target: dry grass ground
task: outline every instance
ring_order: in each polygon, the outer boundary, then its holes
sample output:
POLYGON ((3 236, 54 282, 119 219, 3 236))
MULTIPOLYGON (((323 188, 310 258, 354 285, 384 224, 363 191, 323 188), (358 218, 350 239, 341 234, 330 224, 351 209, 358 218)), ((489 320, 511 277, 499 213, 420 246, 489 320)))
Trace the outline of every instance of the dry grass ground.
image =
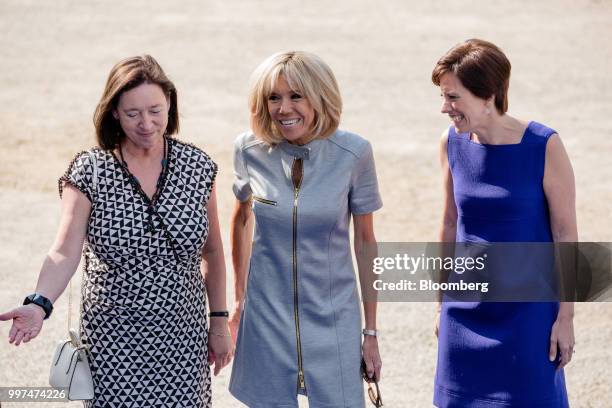
MULTIPOLYGON (((287 1, 115 1, 94 2, 5 0, 0 3, 0 141, 0 310, 6 310, 33 290, 39 268, 56 229, 60 212, 55 183, 75 153, 94 144, 91 117, 110 67, 122 57, 149 52, 157 58, 179 88, 182 125, 181 138, 201 146, 219 163, 218 192, 225 243, 229 239, 228 223, 233 197, 231 193, 231 141, 248 126, 245 91, 250 71, 271 52, 288 49, 310 50, 323 57, 335 69, 345 101, 342 127, 365 136, 373 142, 385 206, 376 216, 377 237, 382 241, 435 241, 441 203, 437 157, 437 137, 449 122, 439 112, 440 98, 428 78, 434 63, 452 45, 471 36, 493 40, 505 50, 513 65, 509 111, 519 117, 538 120, 559 130, 574 164, 578 194, 578 220, 581 240, 611 241, 612 122, 610 105, 612 61, 612 4, 604 0, 561 0, 492 2, 471 0, 455 1, 287 1)), ((383 391, 387 407, 430 407, 437 344, 432 332, 433 304, 387 303, 380 306, 381 349, 384 365, 383 391)), ((612 407, 612 351, 612 304, 577 304, 575 324, 578 350, 566 373, 572 407, 612 407)), ((54 343, 65 332, 66 298, 60 298, 53 318, 46 323, 41 337, 16 349, 5 342, 9 326, 0 324, 0 386, 44 386, 54 343)), ((227 391, 230 368, 214 379, 215 407, 240 407, 227 391)), ((45 407, 66 406, 49 403, 45 407)))

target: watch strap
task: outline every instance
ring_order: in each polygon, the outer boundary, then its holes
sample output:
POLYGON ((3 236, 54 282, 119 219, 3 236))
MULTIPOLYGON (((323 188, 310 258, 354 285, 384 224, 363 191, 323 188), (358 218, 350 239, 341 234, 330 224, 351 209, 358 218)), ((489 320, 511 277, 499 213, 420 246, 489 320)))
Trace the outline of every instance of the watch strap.
POLYGON ((211 312, 207 315, 210 317, 229 317, 229 312, 227 311, 213 311, 215 312, 211 312))
POLYGON ((48 319, 51 314, 53 310, 53 303, 49 299, 42 295, 38 293, 34 293, 26 297, 23 302, 23 305, 34 304, 40 307, 44 310, 45 314, 44 319, 48 319))

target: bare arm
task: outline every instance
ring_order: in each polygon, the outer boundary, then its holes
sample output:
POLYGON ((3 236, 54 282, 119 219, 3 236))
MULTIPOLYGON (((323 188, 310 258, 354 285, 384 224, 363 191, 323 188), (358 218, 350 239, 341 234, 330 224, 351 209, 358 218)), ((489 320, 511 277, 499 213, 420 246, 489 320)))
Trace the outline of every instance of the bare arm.
POLYGON ((234 211, 232 215, 230 229, 232 253, 232 261, 234 273, 234 289, 235 297, 233 310, 230 319, 230 328, 234 341, 236 340, 237 332, 240 322, 240 316, 246 290, 248 270, 252 244, 252 239, 254 223, 250 199, 243 202, 236 200, 234 211))
MULTIPOLYGON (((204 274, 208 297, 210 311, 227 311, 226 296, 226 272, 224 254, 217 210, 216 188, 214 186, 207 204, 207 212, 209 224, 209 234, 202 251, 202 270, 204 274)), ((228 321, 226 317, 209 317, 209 335, 208 339, 209 353, 209 362, 214 365, 214 375, 218 374, 222 368, 229 364, 233 356, 233 347, 230 337, 228 326, 228 321)))
POLYGON ((237 200, 231 222, 232 263, 233 264, 235 283, 235 307, 240 308, 244 299, 246 288, 246 281, 248 273, 249 263, 251 252, 253 228, 254 225, 251 204, 250 200, 243 202, 237 200))
POLYGON ((354 249, 357 260, 359 277, 360 279, 364 300, 363 304, 365 321, 365 329, 376 330, 376 316, 377 304, 375 291, 370 290, 373 276, 371 267, 373 258, 376 256, 376 239, 374 234, 373 221, 373 213, 361 215, 354 215, 354 249))
MULTIPOLYGON (((85 195, 68 183, 63 190, 62 205, 62 213, 59 228, 55 240, 44 261, 41 269, 36 287, 36 292, 55 302, 64 290, 79 264, 91 208, 91 204, 85 195)), ((9 342, 18 345, 22 342, 27 342, 35 337, 40 333, 44 316, 43 309, 33 304, 22 306, 0 315, 0 320, 14 320, 9 333, 9 342)))
POLYGON ((442 171, 444 194, 442 223, 439 235, 439 242, 455 242, 457 225, 457 210, 454 198, 453 181, 448 160, 447 148, 448 138, 448 131, 445 131, 442 136, 440 143, 439 157, 442 171))
MULTIPOLYGON (((227 310, 226 293, 226 272, 223 246, 217 211, 216 189, 214 186, 211 195, 207 204, 207 210, 209 225, 209 232, 207 240, 202 252, 203 261, 202 268, 205 278, 210 310, 213 311, 222 311, 227 310)), ((218 321, 218 319, 211 319, 211 326, 218 321)))
POLYGON ((36 292, 55 302, 64 290, 79 264, 91 209, 91 204, 85 195, 71 184, 66 184, 62 198, 62 212, 59 229, 54 242, 43 263, 39 276, 36 288, 36 292))
POLYGON ((543 186, 549 207, 551 228, 554 242, 578 242, 575 200, 576 199, 575 184, 573 170, 567 154, 560 138, 555 134, 548 141, 546 152, 546 161, 544 175, 543 186))
MULTIPOLYGON (((568 155, 559 136, 555 134, 551 136, 547 144, 543 186, 549 207, 551 228, 554 242, 578 242, 575 200, 575 183, 573 171, 568 155)), ((550 361, 556 358, 558 348, 561 354, 561 368, 571 361, 574 343, 574 333, 573 326, 574 306, 573 302, 561 302, 557 320, 553 326, 551 336, 550 361)))
MULTIPOLYGON (((354 215, 353 219, 354 229, 354 249, 357 260, 359 277, 362 290, 364 316, 365 320, 365 328, 369 330, 376 330, 377 324, 376 320, 377 308, 376 292, 372 290, 372 283, 374 276, 372 269, 373 259, 377 253, 373 222, 373 213, 368 214, 354 215)), ((375 376, 380 381, 382 364, 378 348, 378 342, 377 337, 366 335, 363 342, 363 357, 365 361, 369 377, 375 376)))
MULTIPOLYGON (((457 221, 457 209, 454 197, 453 181, 448 159, 447 147, 448 143, 448 129, 442 135, 440 142, 439 156, 442 173, 443 187, 443 207, 441 227, 438 240, 442 243, 454 243, 456 239, 457 221)), ((441 305, 441 298, 439 298, 437 307, 439 312, 441 305)), ((439 278, 444 282, 446 279, 446 275, 439 278)), ((443 250, 448 249, 446 245, 442 245, 443 250)), ((443 258, 447 254, 441 254, 443 258)), ((436 333, 437 335, 437 326, 436 333)))

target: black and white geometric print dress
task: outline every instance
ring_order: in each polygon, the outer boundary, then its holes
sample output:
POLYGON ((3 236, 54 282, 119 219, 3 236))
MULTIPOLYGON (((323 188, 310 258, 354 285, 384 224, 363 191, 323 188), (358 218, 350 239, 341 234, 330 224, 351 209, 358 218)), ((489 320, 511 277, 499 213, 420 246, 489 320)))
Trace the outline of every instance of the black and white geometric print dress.
POLYGON ((217 172, 217 165, 201 149, 167 137, 167 166, 162 177, 159 196, 153 208, 148 204, 148 199, 135 188, 127 171, 111 152, 95 148, 77 155, 60 181, 60 196, 65 182, 73 185, 86 195, 92 204, 84 250, 85 266, 83 279, 80 328, 82 340, 90 346, 95 398, 85 403, 86 407, 211 407, 211 388, 207 344, 206 294, 204 280, 200 270, 201 251, 207 239, 209 227, 206 208, 217 172))

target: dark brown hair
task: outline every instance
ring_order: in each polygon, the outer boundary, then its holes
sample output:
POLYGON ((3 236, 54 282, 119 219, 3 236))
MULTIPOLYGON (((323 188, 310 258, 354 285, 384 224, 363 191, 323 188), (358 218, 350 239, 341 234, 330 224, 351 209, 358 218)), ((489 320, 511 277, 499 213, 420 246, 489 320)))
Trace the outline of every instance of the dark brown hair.
POLYGON ((479 39, 470 39, 453 47, 439 59, 432 73, 432 81, 436 86, 440 85, 441 76, 449 72, 455 74, 465 88, 477 97, 485 99, 495 96, 495 107, 500 114, 504 114, 508 108, 508 93, 511 65, 504 53, 495 44, 479 39))
POLYGON ((155 84, 161 87, 170 104, 166 134, 170 135, 178 133, 179 125, 177 98, 177 92, 175 86, 168 78, 161 67, 154 58, 148 55, 126 58, 114 66, 109 74, 103 94, 95 110, 93 119, 96 132, 97 141, 100 147, 105 150, 111 150, 120 144, 125 135, 118 120, 113 117, 113 112, 117 107, 121 95, 126 92, 144 83, 155 84))

